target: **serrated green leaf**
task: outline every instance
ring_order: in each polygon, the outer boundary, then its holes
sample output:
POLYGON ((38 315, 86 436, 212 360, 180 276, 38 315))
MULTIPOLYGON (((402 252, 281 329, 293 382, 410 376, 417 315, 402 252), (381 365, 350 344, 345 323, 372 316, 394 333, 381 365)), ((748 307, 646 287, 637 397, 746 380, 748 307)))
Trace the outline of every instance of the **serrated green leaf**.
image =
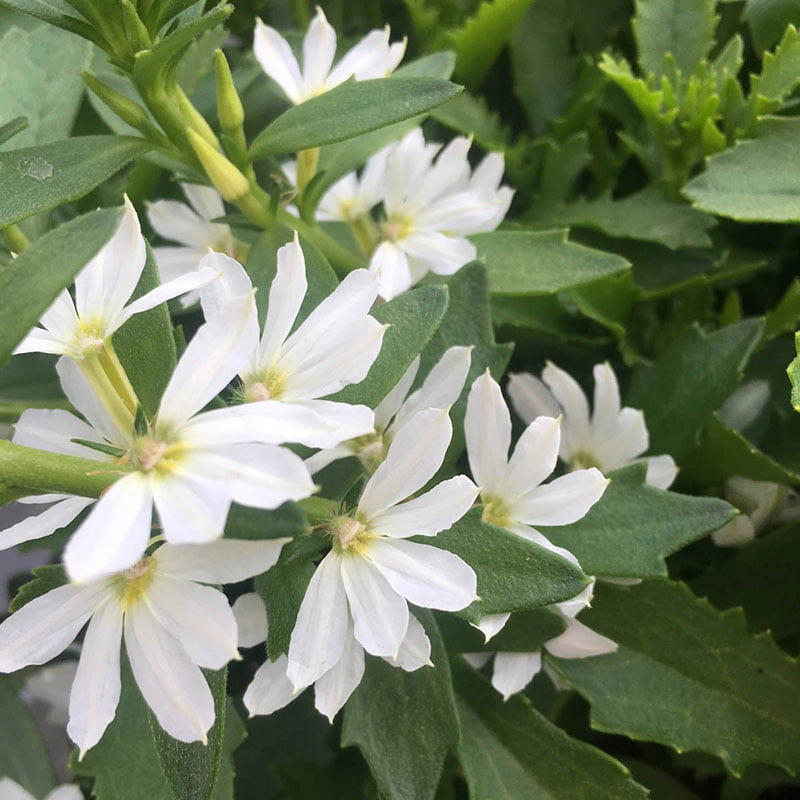
POLYGON ((747 0, 743 13, 744 19, 748 22, 756 48, 761 52, 775 45, 783 35, 788 24, 800 25, 800 2, 796 0, 747 0))
POLYGON ((135 158, 151 149, 151 145, 142 139, 114 136, 85 136, 23 149, 0 153, 0 228, 84 196, 135 158))
POLYGON ((62 565, 48 565, 32 568, 34 579, 22 585, 9 605, 9 609, 12 613, 18 610, 31 601, 68 582, 65 570, 62 565))
POLYGON ((502 630, 487 643, 483 634, 475 627, 456 615, 441 613, 437 614, 437 621, 449 652, 532 652, 538 650, 547 641, 556 637, 567 628, 563 617, 557 613, 545 608, 541 608, 516 613, 512 615, 502 630))
POLYGON ((0 777, 8 777, 30 792, 35 797, 42 797, 55 787, 56 781, 56 774, 39 730, 32 714, 20 696, 19 688, 14 678, 3 674, 0 678, 0 713, 3 723, 0 727, 0 777))
POLYGON ((552 293, 587 283, 605 276, 622 272, 631 266, 623 258, 569 242, 567 230, 541 231, 502 230, 470 237, 477 249, 479 258, 486 263, 491 293, 520 296, 552 293))
POLYGON ((534 0, 482 0, 478 6, 476 12, 458 29, 448 31, 445 35, 447 43, 456 51, 457 57, 455 74, 457 79, 471 86, 479 85, 525 14, 532 4, 534 0))
POLYGON ((412 362, 429 341, 441 323, 448 306, 448 291, 442 286, 425 286, 402 294, 377 308, 371 315, 378 321, 389 326, 384 335, 381 351, 365 379, 360 384, 348 386, 328 399, 339 402, 362 403, 374 408, 398 382, 412 362))
POLYGON ((477 591, 480 599, 459 614, 472 622, 476 622, 484 615, 509 611, 522 611, 552 604, 575 596, 587 585, 587 579, 579 568, 556 554, 505 529, 484 522, 481 518, 481 509, 475 507, 450 528, 434 537, 426 537, 419 542, 447 550, 458 555, 473 568, 477 576, 477 591))
POLYGON ((700 432, 711 416, 731 393, 741 379, 743 368, 763 334, 763 322, 759 319, 752 319, 705 334, 696 323, 687 329, 648 367, 640 368, 634 375, 628 403, 644 411, 650 436, 650 451, 654 453, 669 453, 679 460, 696 446, 700 432))
MULTIPOLYGON (((154 308, 133 316, 113 336, 114 347, 148 418, 156 414, 162 394, 172 375, 177 359, 177 355, 172 325, 167 304, 163 303, 154 308)), ((130 300, 134 300, 160 285, 158 271, 151 247, 147 244, 147 258, 142 274, 130 300)))
POLYGON ((611 482, 603 496, 583 518, 569 526, 548 528, 543 531, 554 543, 573 552, 587 573, 600 576, 614 577, 645 578, 667 576, 667 569, 664 557, 699 539, 722 526, 734 516, 735 511, 729 504, 716 498, 693 497, 651 487, 645 483, 646 465, 636 464, 609 474, 611 482))
POLYGON ((636 12, 632 23, 637 46, 640 67, 645 74, 653 74, 660 78, 666 53, 671 53, 684 76, 690 75, 712 47, 717 18, 714 12, 716 4, 715 0, 636 0, 636 12))
POLYGON ((569 205, 545 209, 536 214, 534 221, 543 227, 552 227, 565 225, 591 228, 612 237, 625 238, 656 242, 674 250, 684 247, 710 247, 712 243, 707 231, 716 224, 713 218, 685 204, 674 202, 660 186, 652 185, 619 201, 607 196, 593 200, 581 200, 569 205))
POLYGON ((741 221, 766 222, 800 222, 800 119, 766 118, 758 124, 756 138, 740 142, 732 148, 710 158, 705 171, 690 181, 685 190, 686 195, 700 210, 741 221))
POLYGON ((463 135, 472 136, 476 144, 486 150, 505 150, 510 144, 512 137, 510 128, 503 124, 499 113, 490 109, 484 98, 463 92, 457 97, 432 112, 432 118, 463 135))
POLYGON ((250 149, 250 159, 256 160, 272 155, 290 153, 343 141, 430 111, 458 94, 461 88, 447 81, 433 78, 393 78, 348 82, 288 110, 274 121, 255 138, 250 149))
POLYGON ((795 734, 800 711, 800 664, 781 651, 767 634, 750 635, 740 608, 722 613, 692 594, 685 585, 661 579, 630 587, 600 586, 589 609, 582 614, 581 621, 619 644, 618 652, 585 660, 548 659, 555 671, 590 701, 592 727, 638 739, 655 741, 681 751, 703 751, 720 757, 731 772, 738 775, 751 763, 774 764, 795 772, 800 764, 800 741, 795 734))
POLYGON ((751 95, 757 95, 767 100, 781 102, 790 94, 800 81, 800 34, 793 25, 789 25, 775 51, 765 53, 763 59, 761 73, 751 78, 751 95))
POLYGON ((0 295, 3 299, 0 309, 0 365, 4 365, 15 347, 36 324, 61 290, 69 285, 80 270, 110 238, 119 223, 120 209, 105 209, 89 213, 53 230, 34 243, 0 273, 0 295))
POLYGON ((791 401, 792 405, 796 411, 800 412, 800 331, 795 334, 795 344, 798 355, 792 360, 787 368, 787 372, 791 385, 791 401))
POLYGON ((342 746, 357 745, 367 761, 381 793, 388 800, 433 800, 438 786, 446 754, 458 741, 459 732, 447 655, 438 629, 431 613, 425 610, 415 610, 416 614, 423 625, 431 642, 431 660, 435 666, 408 672, 368 656, 363 680, 345 705, 342 730, 342 746))
POLYGON ((461 731, 456 753, 465 773, 471 800, 547 800, 567 796, 572 800, 635 800, 648 797, 648 792, 632 780, 627 769, 599 749, 571 737, 539 713, 526 697, 518 694, 505 702, 488 681, 460 659, 454 659, 452 666, 461 731))

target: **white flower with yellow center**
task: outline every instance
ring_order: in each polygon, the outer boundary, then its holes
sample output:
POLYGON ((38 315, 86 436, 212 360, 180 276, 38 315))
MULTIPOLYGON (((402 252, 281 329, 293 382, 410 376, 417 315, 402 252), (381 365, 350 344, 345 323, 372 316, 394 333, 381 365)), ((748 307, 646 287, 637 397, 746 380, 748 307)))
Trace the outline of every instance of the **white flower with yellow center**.
POLYGON ((257 19, 254 35, 254 54, 263 69, 280 87, 292 103, 296 105, 330 90, 352 78, 358 81, 386 77, 397 67, 405 54, 406 40, 389 44, 390 27, 372 31, 344 55, 334 67, 337 39, 335 30, 328 22, 321 8, 317 7, 317 12, 310 24, 303 41, 303 65, 301 69, 288 42, 276 30, 257 19))
POLYGON ((406 500, 426 484, 440 467, 452 435, 452 427, 446 410, 428 409, 415 414, 397 431, 386 458, 367 482, 352 516, 338 516, 331 521, 332 548, 319 564, 305 593, 291 637, 285 673, 296 692, 316 682, 317 705, 331 717, 359 683, 364 670, 364 651, 402 665, 404 660, 424 663, 430 651, 424 631, 408 610, 408 602, 421 607, 453 611, 464 608, 477 598, 475 572, 454 553, 407 540, 412 536, 433 536, 451 526, 470 508, 478 490, 466 476, 455 476, 414 499, 406 500))
POLYGON ((628 407, 621 407, 620 391, 614 371, 607 362, 595 365, 593 371, 595 384, 593 413, 590 418, 588 399, 578 383, 565 371, 548 362, 540 380, 528 373, 510 375, 508 390, 515 410, 526 423, 532 422, 537 416, 562 416, 560 451, 560 458, 573 469, 595 466, 606 473, 643 460, 647 465, 646 483, 661 489, 667 489, 675 479, 678 468, 670 455, 640 457, 649 448, 649 435, 642 411, 628 407))
MULTIPOLYGON (((234 237, 228 224, 211 222, 226 215, 223 200, 216 190, 210 187, 183 183, 181 187, 190 205, 172 200, 159 200, 148 205, 147 214, 150 223, 157 233, 166 240, 176 242, 181 246, 154 246, 153 251, 162 281, 171 281, 197 269, 200 262, 209 251, 218 252, 239 259, 243 257, 243 246, 234 237)), ((188 307, 199 300, 199 292, 193 291, 181 297, 180 302, 183 307, 188 307)))
POLYGON ((432 368, 419 389, 408 395, 418 373, 420 358, 416 357, 402 377, 375 409, 373 430, 330 449, 323 450, 307 459, 306 464, 312 474, 339 459, 351 456, 357 457, 370 475, 382 463, 396 431, 411 417, 419 411, 431 408, 448 408, 458 400, 470 368, 472 347, 454 346, 449 348, 432 368))
POLYGON ((217 670, 238 657, 236 620, 222 591, 202 584, 223 584, 241 581, 268 570, 276 561, 286 538, 264 541, 226 540, 210 544, 175 546, 165 544, 127 570, 83 585, 65 584, 29 602, 0 625, 0 672, 12 672, 30 665, 45 663, 63 652, 89 620, 70 697, 68 735, 79 746, 81 757, 99 741, 116 712, 120 694, 120 651, 123 638, 133 674, 141 692, 165 732, 182 742, 204 741, 215 717, 213 698, 201 668, 217 670))
MULTIPOLYGON (((17 783, 9 778, 5 777, 0 780, 0 797, 3 800, 37 800, 34 796, 17 783)), ((84 796, 78 785, 71 785, 65 784, 55 788, 46 795, 44 800, 83 800, 84 796)))

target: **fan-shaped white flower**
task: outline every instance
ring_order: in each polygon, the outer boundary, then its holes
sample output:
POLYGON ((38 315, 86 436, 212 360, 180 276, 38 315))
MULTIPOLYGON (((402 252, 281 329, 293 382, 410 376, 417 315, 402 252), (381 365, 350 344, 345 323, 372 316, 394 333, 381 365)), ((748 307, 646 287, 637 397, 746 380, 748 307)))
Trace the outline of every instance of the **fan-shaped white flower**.
POLYGON ((374 430, 329 449, 323 450, 307 459, 306 463, 312 475, 336 460, 350 456, 358 457, 367 471, 371 474, 384 459, 394 434, 404 422, 419 411, 431 408, 448 408, 457 401, 461 393, 470 368, 472 347, 454 346, 447 350, 433 367, 419 389, 408 395, 418 373, 420 358, 415 358, 403 376, 375 409, 374 430))
POLYGON ((594 409, 590 419, 588 400, 580 385, 567 373, 549 362, 542 373, 542 381, 527 373, 511 374, 508 389, 515 410, 527 424, 540 415, 555 416, 562 414, 562 432, 559 456, 573 469, 596 466, 606 473, 638 461, 647 462, 647 483, 661 489, 669 489, 678 471, 672 456, 664 455, 639 458, 649 447, 649 437, 643 413, 630 407, 621 407, 620 393, 615 373, 607 362, 595 365, 593 371, 595 383, 594 409))
POLYGON ((29 665, 46 663, 65 649, 89 620, 70 699, 68 734, 83 754, 98 742, 109 723, 113 720, 120 695, 120 648, 123 638, 133 674, 143 696, 166 732, 180 741, 204 741, 215 716, 213 698, 200 668, 219 669, 232 659, 238 658, 236 620, 222 591, 202 584, 234 583, 266 571, 276 562, 286 538, 264 541, 225 540, 209 544, 173 546, 166 543, 125 571, 83 585, 65 584, 29 602, 0 625, 0 672, 13 672, 29 665))
MULTIPOLYGON (((225 216, 223 199, 216 190, 210 187, 183 183, 181 187, 190 205, 171 200, 159 200, 148 205, 147 214, 150 223, 157 233, 166 240, 176 242, 181 246, 154 246, 153 251, 162 281, 171 281, 197 269, 199 263, 210 250, 241 259, 243 246, 234 238, 229 225, 210 221, 225 216)), ((182 296, 179 303, 186 308, 199 300, 199 292, 193 291, 182 296)))
MULTIPOLYGON (((251 332, 247 360, 238 368, 245 402, 269 400, 306 411, 328 421, 331 433, 327 446, 333 446, 346 439, 368 433, 373 428, 373 411, 364 405, 353 405, 320 399, 365 378, 380 351, 386 327, 368 314, 377 294, 377 280, 366 270, 356 270, 348 274, 336 289, 318 305, 296 329, 292 331, 307 291, 307 283, 303 253, 296 236, 294 241, 280 248, 277 255, 277 273, 270 288, 267 314, 260 340, 257 329, 251 332)), ((234 298, 252 294, 252 283, 241 265, 223 255, 211 254, 203 262, 224 273, 220 280, 202 290, 202 302, 207 318, 212 319, 234 298)))
POLYGON ((408 541, 409 536, 432 535, 451 526, 470 508, 478 490, 465 475, 448 479, 417 498, 400 502, 422 488, 440 467, 453 431, 446 409, 426 409, 412 416, 396 433, 385 459, 365 485, 353 516, 336 516, 329 525, 334 545, 317 568, 306 591, 291 638, 286 667, 287 677, 296 691, 316 683, 317 705, 331 718, 359 682, 363 671, 363 651, 410 666, 424 664, 430 653, 424 630, 409 612, 408 602, 427 608, 458 611, 476 599, 476 579, 474 571, 456 555, 437 548, 408 541))
POLYGON ((370 258, 370 269, 380 275, 380 295, 388 300, 413 286, 429 271, 442 275, 450 275, 477 256, 475 247, 465 236, 495 229, 505 216, 513 196, 512 189, 501 185, 505 159, 498 153, 489 153, 473 172, 466 157, 472 140, 459 136, 442 149, 425 143, 421 129, 415 129, 393 146, 385 157, 383 207, 386 216, 381 224, 381 242, 370 258))
POLYGON ((289 44, 276 30, 257 19, 254 35, 254 54, 264 70, 280 87, 293 104, 298 104, 332 89, 353 77, 356 81, 385 77, 395 69, 402 59, 406 45, 405 40, 389 44, 390 27, 372 31, 350 50, 333 66, 336 49, 336 32, 328 22, 321 8, 317 7, 317 12, 310 24, 303 41, 303 64, 302 71, 289 44))
MULTIPOLYGON (((0 780, 0 797, 3 800, 37 800, 34 796, 16 782, 7 777, 5 777, 0 780)), ((83 800, 83 793, 77 785, 64 784, 53 789, 45 796, 44 800, 83 800)))
POLYGON ((352 223, 367 217, 375 206, 383 199, 385 190, 384 182, 386 159, 391 148, 387 147, 372 156, 367 162, 359 178, 356 172, 349 173, 331 186, 321 199, 314 216, 320 221, 338 221, 352 223))

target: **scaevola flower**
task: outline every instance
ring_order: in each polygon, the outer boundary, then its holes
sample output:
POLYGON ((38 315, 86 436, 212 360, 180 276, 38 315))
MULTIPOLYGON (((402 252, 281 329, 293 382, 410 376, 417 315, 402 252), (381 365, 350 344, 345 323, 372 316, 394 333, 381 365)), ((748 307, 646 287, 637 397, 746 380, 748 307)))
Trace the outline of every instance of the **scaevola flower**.
POLYGON ((287 678, 296 691, 315 683, 318 706, 331 718, 360 681, 364 666, 364 651, 415 668, 425 663, 430 651, 424 631, 408 610, 408 601, 420 607, 456 611, 476 600, 476 579, 474 571, 454 553, 407 540, 412 536, 431 536, 451 526, 470 508, 478 490, 466 476, 457 476, 439 484, 417 498, 405 500, 425 485, 440 467, 453 432, 446 409, 426 409, 412 416, 396 433, 385 460, 366 483, 353 515, 337 516, 328 524, 333 546, 317 568, 306 591, 291 637, 286 666, 287 678))
POLYGON ((549 362, 542 373, 542 381, 527 372, 510 376, 508 390, 515 410, 526 423, 532 422, 538 415, 562 416, 562 432, 559 455, 561 459, 573 469, 595 466, 607 473, 638 461, 647 462, 647 484, 666 490, 675 479, 677 468, 671 455, 640 457, 649 448, 649 437, 643 413, 639 410, 621 406, 619 387, 614 371, 607 362, 595 365, 593 371, 595 383, 593 411, 590 418, 588 399, 579 384, 567 373, 549 362))
MULTIPOLYGON (((0 797, 4 800, 36 800, 34 796, 16 782, 7 777, 5 777, 0 780, 0 797)), ((45 796, 44 800, 83 800, 83 793, 77 785, 65 784, 57 787, 52 790, 45 796)))
POLYGON ((257 19, 254 37, 254 54, 265 72, 277 83, 292 103, 296 105, 330 90, 353 77, 357 81, 384 77, 390 74, 402 60, 406 45, 405 40, 391 44, 389 27, 372 31, 350 50, 333 66, 336 49, 336 32, 328 22, 321 8, 317 7, 317 12, 310 24, 303 41, 303 65, 301 69, 288 42, 276 30, 257 19))
POLYGON ((115 715, 120 695, 120 652, 123 639, 132 671, 143 697, 166 732, 182 742, 203 741, 215 718, 213 697, 200 668, 218 670, 232 659, 238 659, 236 621, 223 592, 206 584, 233 583, 264 572, 275 563, 287 538, 261 541, 225 540, 209 544, 175 546, 164 544, 125 571, 79 585, 70 583, 32 600, 0 625, 0 672, 13 672, 29 665, 46 663, 64 650, 89 620, 71 693, 67 733, 83 754, 98 742, 115 715))
POLYGON ((448 408, 457 401, 462 391, 471 363, 471 347, 455 346, 449 348, 432 368, 420 388, 409 395, 419 369, 420 357, 415 358, 401 379, 375 408, 374 429, 368 433, 329 449, 323 450, 307 459, 306 463, 311 473, 315 473, 336 460, 350 456, 358 457, 367 471, 371 474, 384 459, 395 433, 405 421, 419 411, 431 408, 448 408))

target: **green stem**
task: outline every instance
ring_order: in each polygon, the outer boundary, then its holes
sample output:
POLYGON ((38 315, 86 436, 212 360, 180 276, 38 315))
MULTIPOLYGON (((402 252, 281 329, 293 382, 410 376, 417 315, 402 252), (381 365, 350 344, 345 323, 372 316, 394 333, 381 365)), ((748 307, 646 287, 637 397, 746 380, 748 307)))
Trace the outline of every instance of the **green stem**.
POLYGON ((24 251, 30 245, 30 241, 18 225, 13 224, 2 229, 11 251, 18 254, 24 251))
POLYGON ((0 483, 9 487, 22 488, 41 493, 59 493, 89 497, 97 497, 128 470, 120 466, 21 446, 0 439, 0 483))

